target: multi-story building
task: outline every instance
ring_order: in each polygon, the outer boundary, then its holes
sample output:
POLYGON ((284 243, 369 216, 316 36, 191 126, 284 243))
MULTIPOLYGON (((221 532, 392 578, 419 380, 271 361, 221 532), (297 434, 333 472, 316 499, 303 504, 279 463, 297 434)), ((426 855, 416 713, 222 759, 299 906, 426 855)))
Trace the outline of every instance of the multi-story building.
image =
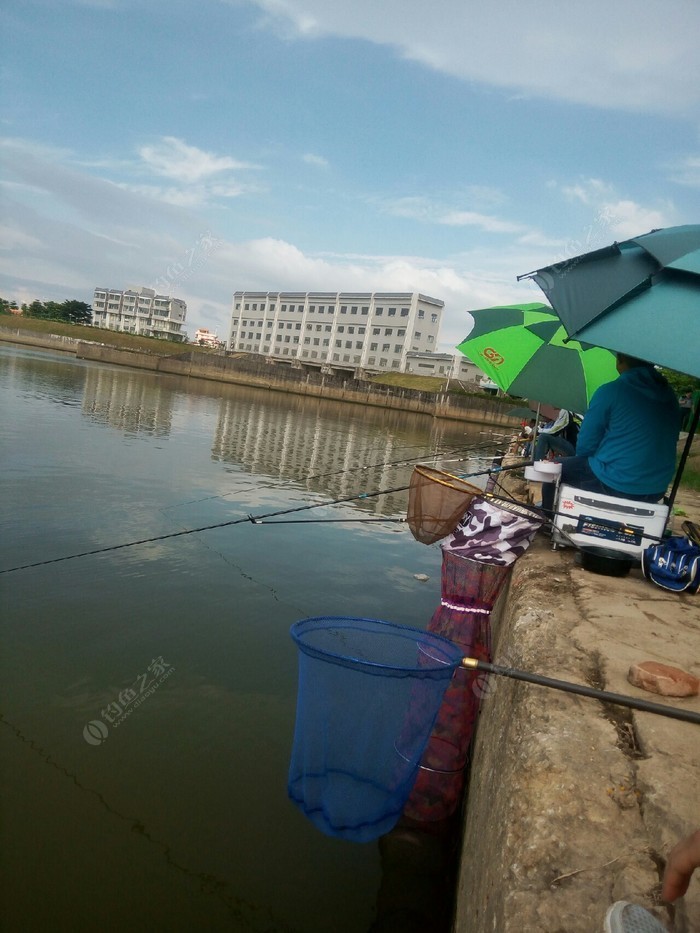
POLYGON ((269 357, 323 367, 372 371, 405 370, 408 352, 434 350, 437 346, 443 301, 417 293, 390 292, 360 293, 301 292, 234 292, 229 349, 261 354, 269 357))
POLYGON ((187 310, 186 303, 180 299, 158 294, 152 289, 140 286, 133 286, 124 291, 99 287, 95 288, 92 306, 93 318, 93 326, 145 336, 150 336, 183 342, 187 339, 187 335, 182 329, 187 310))
POLYGON ((466 382, 476 382, 484 375, 479 368, 461 352, 455 354, 431 352, 416 352, 412 351, 407 354, 406 367, 406 372, 423 375, 448 378, 466 382))
POLYGON ((218 348, 223 345, 223 342, 219 340, 217 334, 210 331, 206 328, 201 328, 196 331, 193 339, 193 343, 202 346, 213 348, 218 348))

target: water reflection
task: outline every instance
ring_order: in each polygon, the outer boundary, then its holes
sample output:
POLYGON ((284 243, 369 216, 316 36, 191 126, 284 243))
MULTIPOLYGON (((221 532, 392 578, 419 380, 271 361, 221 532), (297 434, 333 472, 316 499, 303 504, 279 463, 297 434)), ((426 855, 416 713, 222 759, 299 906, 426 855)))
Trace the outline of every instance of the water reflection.
POLYGON ((83 414, 97 421, 129 434, 145 433, 146 435, 167 436, 172 429, 173 395, 171 388, 158 382, 158 378, 131 371, 101 367, 88 369, 86 376, 82 404, 83 414))

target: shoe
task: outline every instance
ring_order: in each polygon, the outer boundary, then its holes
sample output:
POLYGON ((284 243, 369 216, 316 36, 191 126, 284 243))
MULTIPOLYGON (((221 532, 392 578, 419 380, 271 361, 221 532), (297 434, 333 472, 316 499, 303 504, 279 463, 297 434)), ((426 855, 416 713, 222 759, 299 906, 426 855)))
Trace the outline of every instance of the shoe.
POLYGON ((618 901, 611 906, 606 913, 604 929, 606 933, 666 933, 666 929, 651 913, 641 906, 624 901, 618 901))

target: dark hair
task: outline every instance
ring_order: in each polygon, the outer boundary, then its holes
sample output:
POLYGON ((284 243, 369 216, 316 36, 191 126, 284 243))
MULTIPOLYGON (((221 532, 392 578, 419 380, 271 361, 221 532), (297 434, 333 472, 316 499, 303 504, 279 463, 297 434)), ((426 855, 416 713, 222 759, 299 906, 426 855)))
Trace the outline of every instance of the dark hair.
POLYGON ((615 353, 617 360, 632 368, 644 366, 653 368, 654 364, 644 360, 633 357, 621 352, 615 353))

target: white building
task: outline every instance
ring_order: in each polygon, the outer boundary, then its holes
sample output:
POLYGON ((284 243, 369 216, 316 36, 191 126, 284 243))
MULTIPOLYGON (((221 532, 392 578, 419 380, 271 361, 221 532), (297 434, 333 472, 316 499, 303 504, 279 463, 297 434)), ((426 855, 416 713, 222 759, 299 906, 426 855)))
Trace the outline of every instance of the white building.
POLYGON ((196 331, 192 342, 201 346, 216 348, 223 346, 217 335, 206 328, 201 328, 196 331))
POLYGON ((133 286, 124 291, 99 287, 95 288, 92 306, 94 326, 141 335, 168 339, 182 342, 188 338, 182 328, 186 315, 186 303, 180 299, 158 294, 152 289, 140 286, 133 286))
POLYGON ((418 293, 385 292, 365 293, 308 292, 302 293, 238 291, 234 293, 229 348, 280 359, 327 367, 375 371, 405 371, 408 352, 435 350, 444 302, 418 293))
POLYGON ((477 382, 483 374, 481 370, 470 360, 460 352, 456 354, 429 352, 412 352, 407 353, 406 364, 406 372, 422 375, 454 379, 465 382, 477 382))

